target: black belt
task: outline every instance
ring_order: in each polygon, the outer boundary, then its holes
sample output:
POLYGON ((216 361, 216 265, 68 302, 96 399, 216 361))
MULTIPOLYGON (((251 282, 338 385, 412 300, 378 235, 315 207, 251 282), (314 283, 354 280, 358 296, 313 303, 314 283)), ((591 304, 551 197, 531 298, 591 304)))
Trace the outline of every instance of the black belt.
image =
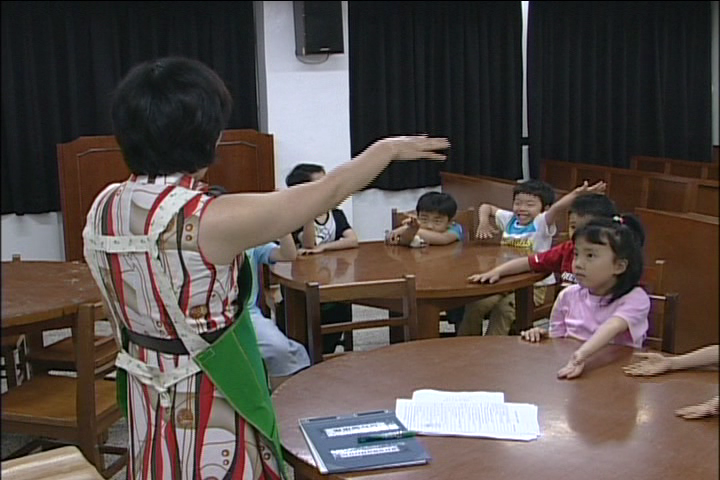
MULTIPOLYGON (((173 339, 163 339, 149 336, 126 330, 129 342, 141 347, 167 354, 180 355, 188 355, 189 353, 182 342, 179 338, 173 339)), ((201 337, 211 344, 220 337, 232 324, 221 329, 210 332, 200 334, 201 337)))

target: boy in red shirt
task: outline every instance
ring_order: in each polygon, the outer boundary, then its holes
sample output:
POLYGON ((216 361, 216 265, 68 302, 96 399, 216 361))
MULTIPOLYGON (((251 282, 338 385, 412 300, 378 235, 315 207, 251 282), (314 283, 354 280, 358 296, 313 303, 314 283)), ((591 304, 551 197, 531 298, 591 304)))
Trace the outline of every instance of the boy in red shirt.
POLYGON ((545 273, 554 273, 561 283, 576 283, 574 274, 572 270, 572 265, 574 254, 574 245, 571 239, 575 230, 594 218, 611 217, 617 215, 615 204, 608 197, 602 194, 586 194, 576 198, 569 209, 568 218, 568 236, 569 240, 545 252, 533 254, 527 257, 514 259, 481 274, 475 274, 468 277, 468 281, 479 283, 485 282, 495 283, 502 277, 531 271, 545 273))

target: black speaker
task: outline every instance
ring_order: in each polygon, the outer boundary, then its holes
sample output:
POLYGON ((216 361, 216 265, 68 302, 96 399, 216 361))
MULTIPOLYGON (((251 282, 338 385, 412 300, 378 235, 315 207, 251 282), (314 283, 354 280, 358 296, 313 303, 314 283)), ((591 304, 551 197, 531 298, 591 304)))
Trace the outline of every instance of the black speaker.
POLYGON ((342 10, 341 1, 293 1, 296 44, 296 55, 303 55, 329 53, 343 53, 344 49, 342 21, 342 10))

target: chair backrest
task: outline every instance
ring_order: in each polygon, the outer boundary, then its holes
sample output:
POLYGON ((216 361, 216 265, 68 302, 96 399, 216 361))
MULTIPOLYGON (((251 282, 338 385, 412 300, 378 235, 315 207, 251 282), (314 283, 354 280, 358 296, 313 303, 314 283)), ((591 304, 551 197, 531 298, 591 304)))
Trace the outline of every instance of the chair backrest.
MULTIPOLYGON (((477 226, 477 209, 473 207, 468 208, 463 210, 459 210, 452 221, 461 225, 463 229, 463 242, 475 238, 475 234, 477 226)), ((409 216, 415 214, 415 211, 398 212, 396 208, 391 208, 391 228, 396 228, 401 225, 403 220, 404 220, 409 216)))
POLYGON ((404 341, 417 339, 418 331, 415 280, 415 275, 405 275, 404 278, 322 286, 315 282, 306 283, 306 306, 308 337, 308 350, 312 362, 317 363, 323 361, 322 344, 322 335, 370 328, 404 326, 404 341), (381 299, 396 300, 393 304, 393 310, 399 310, 401 315, 380 319, 373 319, 321 325, 321 304, 335 302, 354 302, 370 299, 381 299))
MULTIPOLYGON (((88 211, 95 197, 110 183, 126 181, 130 174, 114 135, 81 137, 70 142, 57 145, 57 153, 60 193, 63 218, 66 261, 83 260, 82 233, 88 211)), ((217 160, 209 167, 206 180, 209 185, 222 185, 229 193, 274 191, 274 149, 272 136, 248 129, 224 131, 216 153, 217 160)))
POLYGON ((651 305, 648 317, 649 326, 644 346, 651 349, 670 353, 674 353, 675 334, 677 309, 678 294, 673 293, 669 293, 664 295, 650 295, 651 305))
POLYGON ((644 266, 643 274, 640 282, 642 287, 650 294, 659 294, 664 293, 662 281, 665 263, 665 259, 659 259, 651 264, 648 264, 644 266))

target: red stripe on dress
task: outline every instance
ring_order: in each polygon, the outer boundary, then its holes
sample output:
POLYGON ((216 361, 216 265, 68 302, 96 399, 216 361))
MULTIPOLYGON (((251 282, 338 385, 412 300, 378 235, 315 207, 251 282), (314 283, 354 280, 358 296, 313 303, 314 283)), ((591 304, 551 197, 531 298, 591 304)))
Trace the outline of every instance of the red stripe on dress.
POLYGON ((235 420, 235 449, 232 462, 228 473, 228 477, 231 480, 243 480, 245 471, 245 454, 246 450, 245 445, 245 423, 243 418, 236 412, 234 412, 235 420))
MULTIPOLYGON (((166 334, 171 338, 176 338, 177 335, 168 314, 163 301, 156 284, 149 251, 145 256, 148 271, 152 290, 155 301, 158 306, 160 316, 160 320, 164 328, 166 334)), ((162 191, 155 200, 147 215, 144 231, 145 235, 149 234, 150 226, 153 218, 160 204, 169 194, 175 187, 169 186, 162 191)))
MULTIPOLYGON (((122 270, 118 254, 107 253, 109 260, 108 264, 113 284, 125 323, 130 330, 131 327, 127 310, 127 306, 124 300, 124 285, 122 277, 122 270)), ((102 232, 109 236, 114 236, 115 232, 113 215, 113 211, 115 204, 116 194, 112 193, 106 203, 107 209, 107 218, 106 222, 107 228, 107 232, 102 232)))
MULTIPOLYGON (((178 255, 183 271, 183 285, 182 285, 180 298, 182 301, 180 307, 183 313, 187 315, 188 314, 189 300, 191 296, 191 290, 192 282, 189 277, 189 273, 185 265, 182 250, 178 250, 178 255)), ((201 195, 198 195, 189 201, 183 208, 183 219, 187 219, 190 218, 201 200, 201 195)), ((184 230, 181 230, 181 235, 183 235, 184 230)))
MULTIPOLYGON (((206 300, 206 304, 208 307, 208 312, 205 318, 207 325, 207 331, 211 331, 217 328, 217 324, 212 318, 212 314, 210 300, 215 287, 215 283, 217 276, 217 272, 214 265, 207 260, 200 246, 199 228, 198 226, 197 238, 198 251, 203 263, 210 273, 211 277, 209 282, 206 300)), ((198 225, 201 223, 202 217, 208 206, 216 197, 211 197, 205 201, 204 206, 203 204, 199 213, 198 211, 198 225)))
MULTIPOLYGON (((150 473, 149 463, 151 458, 151 448, 153 436, 153 431, 152 427, 153 423, 153 408, 152 408, 148 392, 149 386, 140 383, 140 387, 143 394, 144 402, 144 408, 147 420, 146 429, 146 435, 144 443, 143 460, 143 469, 141 474, 143 479, 146 479, 150 473)), ((139 348, 138 351, 139 360, 143 363, 147 363, 147 359, 146 350, 143 348, 139 348)), ((133 422, 137 423, 139 419, 133 419, 133 422)))
MULTIPOLYGON (((175 403, 175 394, 174 395, 173 402, 170 414, 170 421, 165 424, 165 436, 167 440, 167 445, 169 456, 168 458, 171 469, 171 479, 179 479, 181 475, 180 455, 178 449, 178 445, 176 433, 175 416, 176 416, 175 403)), ((175 392, 177 391, 177 384, 175 387, 175 392)))
POLYGON ((179 186, 189 189, 192 189, 195 181, 193 177, 188 175, 183 175, 178 183, 179 186))
POLYGON ((199 373, 201 378, 199 391, 197 393, 199 401, 199 411, 195 412, 197 419, 196 436, 195 441, 199 448, 196 447, 195 470, 196 478, 201 478, 202 455, 206 444, 205 435, 211 414, 214 398, 214 386, 211 382, 208 376, 203 373, 199 373))
POLYGON ((162 427, 162 420, 164 417, 164 408, 160 403, 160 398, 158 397, 156 406, 153 438, 153 446, 152 463, 153 461, 152 476, 153 480, 157 479, 159 480, 164 478, 163 471, 164 464, 163 459, 163 451, 162 446, 163 442, 162 427))
MULTIPOLYGON (((282 480, 281 477, 276 474, 273 466, 266 462, 262 454, 262 452, 260 455, 262 470, 262 474, 258 480, 282 480)), ((262 444, 260 439, 261 435, 257 430, 253 429, 255 433, 256 441, 257 446, 258 444, 258 450, 261 452, 261 449, 259 447, 262 444)), ((280 465, 275 457, 274 453, 271 453, 270 459, 275 461, 276 463, 275 467, 280 468, 280 465)), ((272 452, 272 450, 266 445, 263 446, 272 452)))

